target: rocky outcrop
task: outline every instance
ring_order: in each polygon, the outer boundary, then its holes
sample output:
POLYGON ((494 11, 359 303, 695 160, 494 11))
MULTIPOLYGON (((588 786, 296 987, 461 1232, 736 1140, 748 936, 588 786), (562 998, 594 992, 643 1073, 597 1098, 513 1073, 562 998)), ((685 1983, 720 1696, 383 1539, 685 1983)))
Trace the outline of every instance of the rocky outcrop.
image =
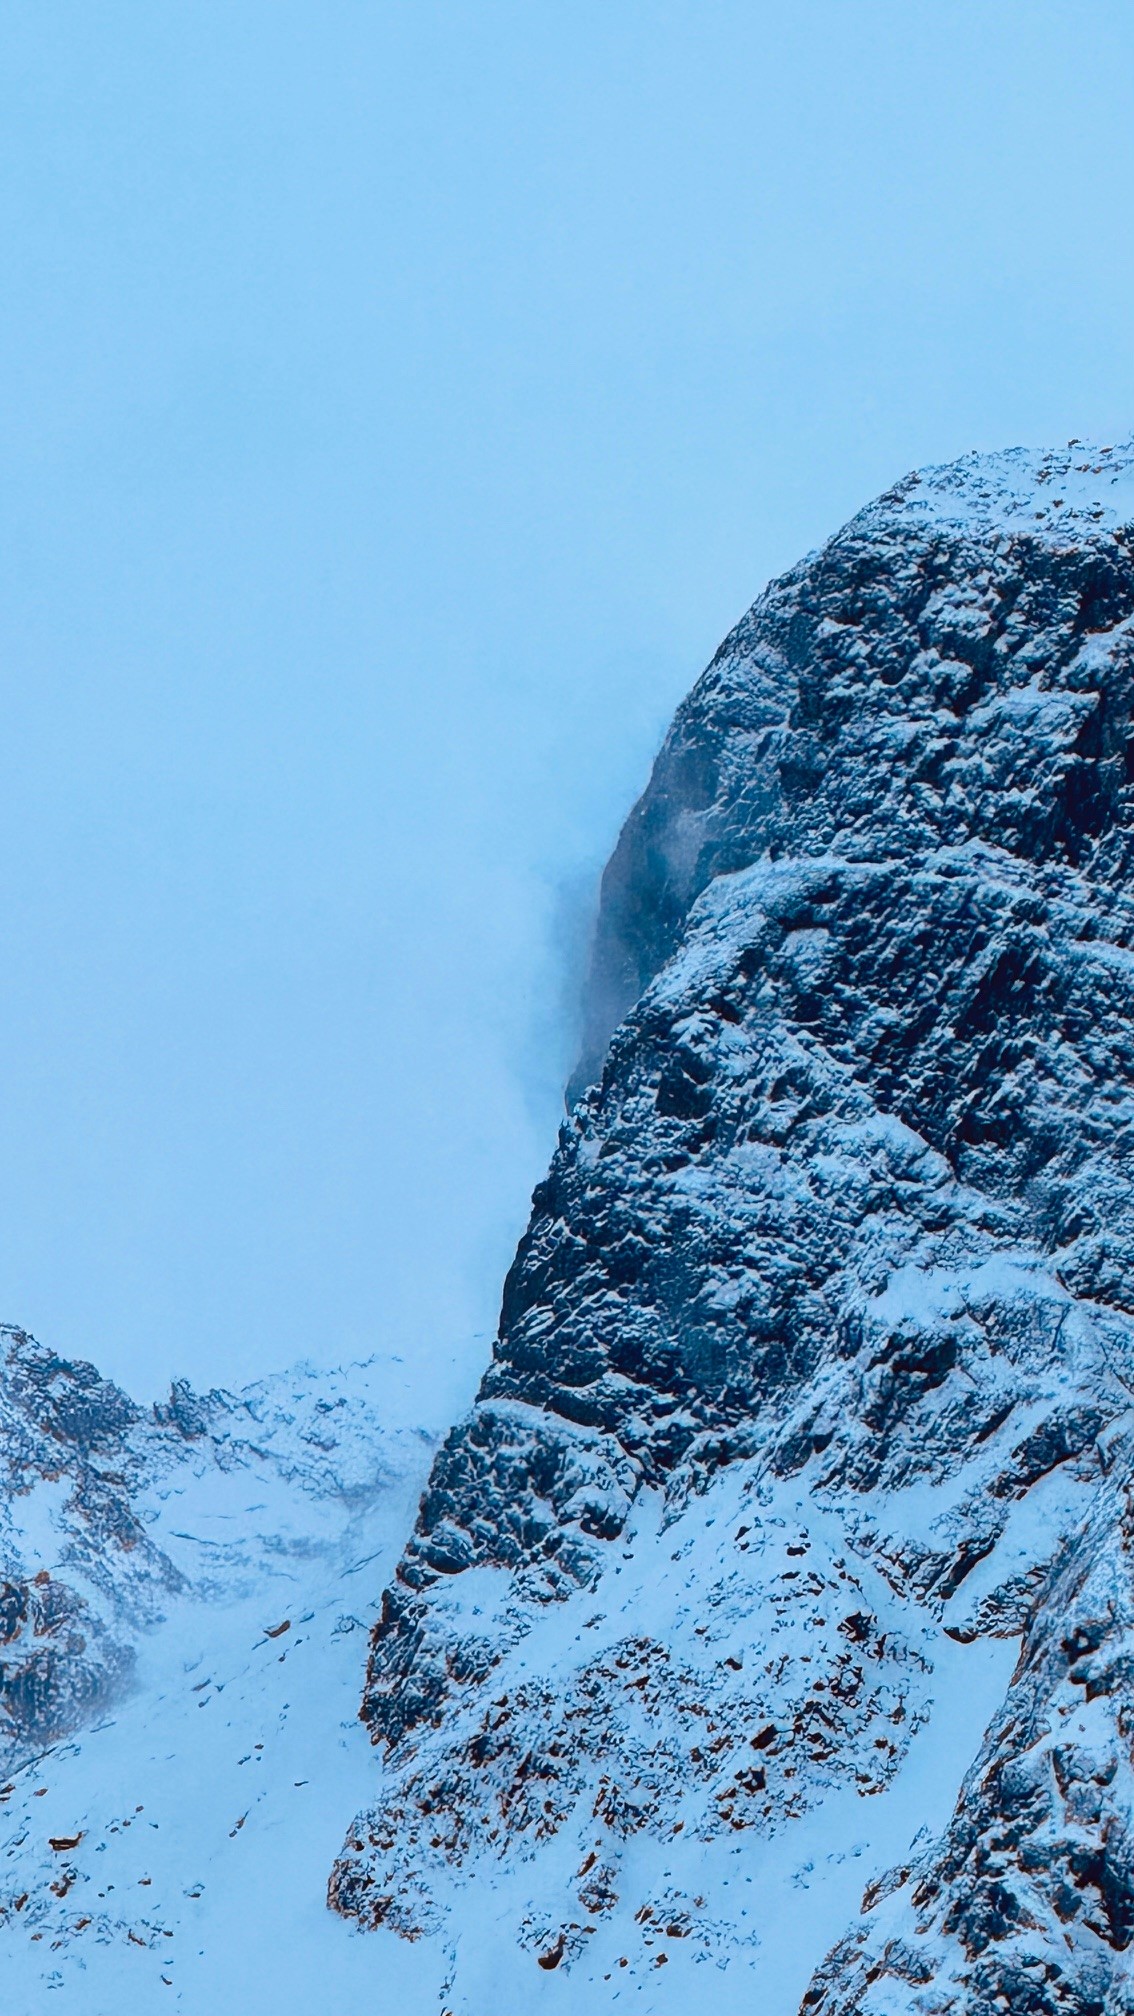
POLYGON ((1118 2011, 1129 1927, 1129 1715, 1125 1481, 1134 1361, 1134 862, 1134 452, 1073 445, 1058 455, 978 458, 908 479, 758 599, 684 703, 605 877, 579 1093, 505 1286, 499 1338, 474 1411, 446 1440, 373 1639, 362 1714, 387 1757, 373 1801, 354 1824, 330 1881, 339 1910, 415 1937, 459 1920, 470 1881, 497 1885, 519 1946, 547 1971, 576 1967, 593 2001, 615 1967, 742 1954, 768 2009, 907 2010, 1118 2011), (824 1962, 822 1945, 772 1981, 773 1927, 725 1897, 724 1852, 791 1860, 813 1814, 927 1790, 935 1727, 997 1639, 1024 1644, 1004 1708, 954 1767, 958 1817, 872 1893, 873 1908, 824 1962))
POLYGON ((0 1329, 0 1714, 0 1771, 10 1770, 20 1757, 86 1721, 128 1685, 134 1665, 133 1635, 126 1618, 148 1619, 178 1579, 171 1563, 153 1548, 133 1509, 131 1484, 138 1471, 131 1441, 142 1415, 123 1393, 88 1365, 63 1361, 18 1329, 0 1329))
MULTIPOLYGON (((0 1332, 0 1973, 5 2008, 20 2015, 55 2005, 85 2016, 118 2012, 347 2007, 359 1944, 321 1910, 327 1858, 366 1744, 354 1712, 371 1581, 390 1573, 437 1437, 415 1425, 420 1392, 397 1353, 340 1371, 301 1364, 241 1392, 197 1394, 180 1381, 156 1408, 137 1406, 88 1366, 64 1361, 19 1331, 0 1332)), ((430 1984, 397 1998, 412 2010, 433 2001, 430 1984)))
POLYGON ((1134 1513, 1129 1442, 1112 1451, 1116 1475, 1100 1488, 1084 1531, 1054 1567, 1030 1612, 1011 1689, 962 1788, 957 1812, 941 1843, 867 1892, 862 1922, 826 1961, 804 1999, 805 2011, 824 2016, 878 2016, 897 2007, 920 2012, 955 2010, 978 2016, 1004 2011, 1106 2012, 1112 2016, 1134 2008, 1134 1990, 1126 1957, 1134 1937, 1134 1821, 1130 1800, 1131 1738, 1134 1733, 1134 1513))

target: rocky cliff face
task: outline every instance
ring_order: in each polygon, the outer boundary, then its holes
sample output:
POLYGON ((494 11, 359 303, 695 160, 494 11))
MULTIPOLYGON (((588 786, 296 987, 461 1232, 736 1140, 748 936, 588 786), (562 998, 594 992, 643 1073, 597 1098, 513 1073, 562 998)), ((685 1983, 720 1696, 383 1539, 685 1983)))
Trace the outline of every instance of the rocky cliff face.
MULTIPOLYGON (((132 1501, 140 1480, 142 1411, 89 1365, 65 1362, 17 1329, 0 1329, 0 1753, 0 1774, 109 1706, 133 1679, 135 1638, 181 1585, 181 1577, 168 1556, 152 1543, 132 1501)), ((165 1444, 166 1426, 153 1421, 154 1438, 165 1444)))
POLYGON ((1130 1513, 1134 1339, 1134 451, 1073 445, 1056 455, 975 458, 905 481, 761 597, 724 644, 682 708, 606 874, 578 1096, 505 1287, 499 1339, 474 1410, 446 1439, 373 1637, 362 1713, 386 1761, 332 1873, 331 1902, 361 1922, 452 1944, 445 2007, 529 2006, 541 1980, 570 1978, 567 2006, 597 2008, 646 1983, 650 2009, 689 1999, 696 1965, 717 1963, 714 2006, 834 2012, 1117 2012, 1134 2008, 1125 1959, 1134 1931, 1130 1513), (479 1975, 470 1923, 494 1926, 479 1975))

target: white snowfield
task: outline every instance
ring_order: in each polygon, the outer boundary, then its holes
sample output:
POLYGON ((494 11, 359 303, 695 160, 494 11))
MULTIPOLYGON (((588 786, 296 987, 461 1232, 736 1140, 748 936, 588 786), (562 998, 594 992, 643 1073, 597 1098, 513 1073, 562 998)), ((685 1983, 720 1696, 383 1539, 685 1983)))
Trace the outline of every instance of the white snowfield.
MULTIPOLYGON (((373 1604, 411 1524, 436 1435, 406 1425, 405 1368, 393 1360, 338 1374, 301 1367, 211 1411, 209 1431, 189 1439, 156 1433, 145 1418, 129 1434, 140 1467, 133 1503, 151 1541, 184 1580, 180 1591, 150 1590, 156 1622, 137 1601, 136 1673, 95 1724, 34 1754, 0 1782, 0 2005, 9 2016, 27 2016, 51 2006, 89 2016, 167 2008, 205 2011, 318 2009, 331 1991, 372 1990, 383 1972, 380 1953, 325 1908, 326 1877, 359 1786, 376 1763, 356 1711, 373 1604)), ((30 1571, 74 1577, 74 1515, 66 1476, 10 1499, 6 1555, 18 1552, 30 1571)))

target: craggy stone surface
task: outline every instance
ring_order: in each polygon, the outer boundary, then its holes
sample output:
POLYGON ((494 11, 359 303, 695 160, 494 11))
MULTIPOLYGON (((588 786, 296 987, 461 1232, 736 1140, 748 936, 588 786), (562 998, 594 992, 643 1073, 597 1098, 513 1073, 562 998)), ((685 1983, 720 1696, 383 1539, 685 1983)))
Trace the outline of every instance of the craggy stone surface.
POLYGON ((1028 1617, 1020 1661, 1003 1709, 994 1721, 945 1837, 911 1866, 897 1867, 865 1900, 863 1919, 825 1962, 805 1999, 805 2009, 817 2016, 876 2016, 897 2007, 924 2013, 946 2009, 988 2016, 1004 2010, 1118 2014, 1134 2007, 1126 1955, 1134 1938, 1134 1821, 1130 1800, 1131 1744, 1134 1726, 1134 1512, 1131 1502, 1131 1448, 1114 1447, 1115 1480, 1100 1489, 1085 1530, 1055 1569, 1028 1617))
POLYGON ((0 1772, 31 1750, 51 1742, 107 1706, 130 1680, 135 1656, 125 1617, 133 1609, 150 1616, 163 1591, 175 1585, 174 1570, 152 1549, 130 1503, 130 1437, 142 1415, 123 1393, 86 1364, 68 1364, 17 1329, 2 1328, 0 1340, 0 1772))
POLYGON ((1134 1375, 1134 453, 1075 444, 1057 454, 977 458, 906 480, 758 599, 685 701, 605 875, 578 1095, 505 1286, 499 1338, 474 1411, 447 1438, 372 1642, 362 1714, 388 1755, 372 1803, 353 1826, 330 1882, 339 1910, 414 1936, 444 1924, 471 1880, 524 1865, 530 1908, 513 1929, 545 1969, 588 1966, 606 1912, 675 1925, 707 1955, 750 1938, 710 1898, 715 1843, 778 1840, 849 1785, 866 1800, 927 1767, 935 1716, 987 1639, 1024 1637, 1005 1707, 951 1772, 966 1781, 953 1823, 868 1894, 869 1910, 819 1968, 804 2007, 825 2012, 1125 2012, 1132 1887, 1128 1412, 1134 1375), (666 1894, 646 1894, 640 1844, 667 1843, 666 1894))

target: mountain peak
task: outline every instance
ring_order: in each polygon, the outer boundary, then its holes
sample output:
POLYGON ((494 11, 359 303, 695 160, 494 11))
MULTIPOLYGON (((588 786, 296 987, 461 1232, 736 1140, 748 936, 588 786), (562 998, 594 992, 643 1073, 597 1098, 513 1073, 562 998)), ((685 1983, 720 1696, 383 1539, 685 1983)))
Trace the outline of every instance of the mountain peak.
POLYGON ((682 705, 604 878, 578 1096, 505 1287, 500 1334, 475 1410, 444 1443, 374 1635, 363 1714, 388 1753, 380 1789, 347 1837, 330 1888, 337 1909, 412 1937, 462 1939, 453 2008, 524 2007, 542 1971, 571 1974, 588 2009, 632 1980, 659 2010, 695 1992, 691 1966, 728 1963, 726 2006, 835 2011, 1117 2009, 1134 1862, 1121 1816, 1134 1785, 1121 1749, 1134 1344, 1134 796, 1134 453, 1074 443, 1060 453, 977 456, 908 478, 757 598, 682 705), (488 1884, 509 1935, 489 1956, 466 1944, 471 1883, 488 1884))
POLYGON ((180 1956, 150 1984, 204 2010, 221 1980, 272 2002, 317 1975, 319 1992, 367 1992, 376 1970, 405 2007, 524 2016, 534 2007, 761 2010, 772 2016, 1121 2015, 1134 1917, 1134 1663, 1134 449, 1073 444, 1051 456, 1015 450, 909 476, 758 597, 682 704, 605 875, 577 1095, 504 1286, 499 1334, 474 1405, 438 1445, 408 1542, 393 1559, 425 1469, 423 1438, 383 1428, 383 1373, 296 1373, 238 1396, 175 1391, 148 1415, 92 1372, 5 1332, 0 1408, 8 1465, 0 1619, 0 1699, 13 1752, 3 1934, 21 1982, 70 1986, 84 1969, 122 2006, 136 1953, 180 1956), (156 1874, 105 1799, 105 1769, 154 1768, 134 1808, 171 1816, 196 1727, 217 1799, 257 1785, 223 1828, 212 1792, 179 1795, 213 1830, 190 1838, 230 1900, 192 1956, 202 1885, 173 1848, 156 1874), (363 1621, 371 1625, 361 1723, 322 1754, 328 1702, 357 1701, 363 1621), (385 1941, 349 1940, 333 1916, 304 1920, 323 1843, 332 1909, 385 1941), (271 1934, 281 1898, 303 1926, 301 1956, 271 1934), (129 1884, 154 1887, 163 1912, 125 1906, 129 1884), (318 1824, 295 1803, 319 1782, 318 1824), (50 1656, 51 1687, 20 1680, 50 1656))
POLYGON ((863 514, 904 515, 970 531, 1023 532, 1053 542, 1086 537, 1096 528, 1108 531, 1134 524, 1134 439, 1103 446, 1073 439, 1062 450, 1040 451, 1020 447, 991 454, 974 451, 949 464, 932 466, 912 473, 863 514))

